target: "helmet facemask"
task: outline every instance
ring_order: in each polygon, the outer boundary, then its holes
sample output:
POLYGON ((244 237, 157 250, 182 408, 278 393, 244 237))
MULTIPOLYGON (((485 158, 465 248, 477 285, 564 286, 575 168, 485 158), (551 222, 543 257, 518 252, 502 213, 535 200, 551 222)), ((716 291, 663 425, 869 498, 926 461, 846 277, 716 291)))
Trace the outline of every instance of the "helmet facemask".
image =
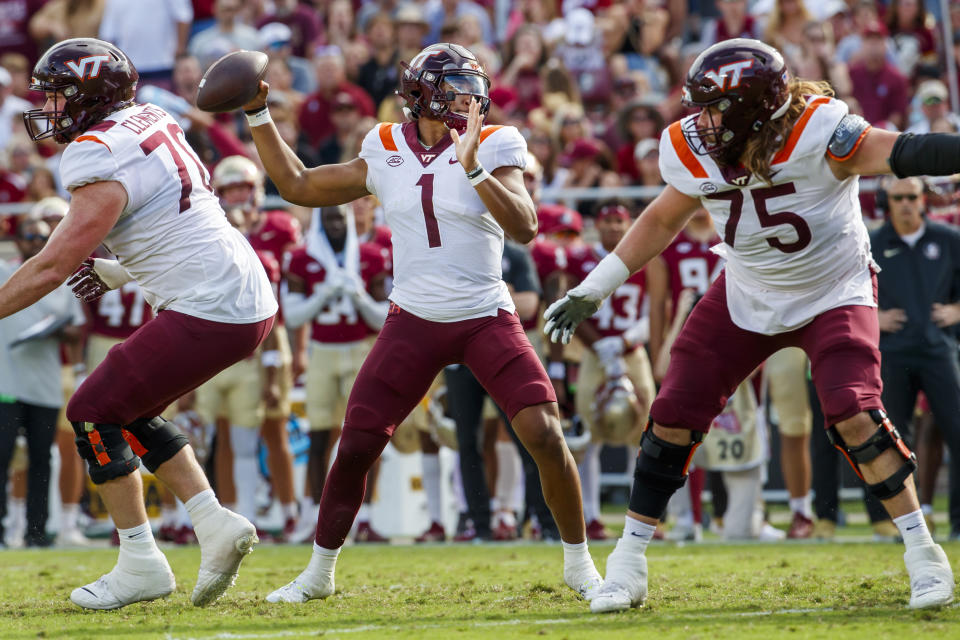
POLYGON ((43 92, 46 96, 52 94, 54 111, 47 111, 43 108, 32 109, 23 112, 23 119, 29 136, 35 141, 54 138, 57 143, 68 143, 79 129, 70 112, 71 99, 75 99, 79 94, 79 89, 75 84, 67 83, 56 84, 40 81, 33 77, 29 86, 31 90, 43 92))
POLYGON ((468 115, 454 110, 459 96, 468 96, 473 100, 480 101, 480 115, 484 115, 489 111, 490 101, 488 93, 489 89, 489 82, 485 77, 478 74, 460 72, 441 75, 440 92, 434 96, 430 104, 430 111, 442 120, 449 128, 458 130, 459 134, 466 130, 468 115))

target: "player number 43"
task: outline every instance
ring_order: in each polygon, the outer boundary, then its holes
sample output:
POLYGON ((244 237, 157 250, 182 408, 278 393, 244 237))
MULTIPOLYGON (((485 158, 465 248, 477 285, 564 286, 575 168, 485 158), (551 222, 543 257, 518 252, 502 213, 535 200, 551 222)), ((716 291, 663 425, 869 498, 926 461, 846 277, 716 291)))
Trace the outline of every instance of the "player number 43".
MULTIPOLYGON (((792 226, 797 234, 797 240, 787 243, 776 237, 766 239, 767 243, 772 247, 784 253, 792 253, 800 251, 809 245, 812 237, 810 228, 802 217, 793 212, 768 213, 767 204, 768 199, 790 195, 796 193, 794 183, 789 182, 775 186, 749 189, 760 225, 764 228, 785 225, 792 226)), ((744 198, 743 190, 735 189, 730 191, 704 196, 713 200, 728 200, 731 204, 730 214, 724 229, 724 242, 731 247, 734 247, 736 232, 743 210, 744 198)))

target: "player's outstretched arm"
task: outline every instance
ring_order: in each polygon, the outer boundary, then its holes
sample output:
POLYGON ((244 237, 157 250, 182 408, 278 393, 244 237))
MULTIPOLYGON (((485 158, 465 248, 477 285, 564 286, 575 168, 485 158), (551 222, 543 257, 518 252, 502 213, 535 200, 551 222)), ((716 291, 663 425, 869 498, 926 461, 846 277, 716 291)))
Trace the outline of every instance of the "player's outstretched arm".
POLYGON ((603 301, 633 273, 640 270, 654 257, 663 251, 683 228, 691 216, 702 205, 698 199, 687 196, 668 184, 663 191, 644 210, 612 253, 605 257, 584 280, 546 310, 544 331, 552 341, 568 343, 579 324, 596 312, 603 301))
POLYGON ((91 183, 73 190, 69 211, 57 227, 40 253, 27 261, 0 288, 0 318, 6 317, 35 303, 62 284, 101 243, 113 227, 127 203, 127 192, 117 181, 91 183))
POLYGON ((894 174, 901 178, 912 176, 942 176, 960 173, 960 135, 944 133, 913 134, 893 132, 871 127, 865 134, 862 142, 848 159, 842 161, 828 156, 828 161, 835 176, 840 180, 856 175, 871 175, 894 174))
POLYGON ((284 199, 293 204, 312 207, 345 204, 370 194, 366 186, 366 162, 358 158, 347 163, 328 165, 307 169, 289 146, 284 142, 272 121, 266 115, 266 101, 269 85, 261 80, 260 93, 242 108, 249 116, 252 111, 258 114, 250 118, 251 134, 264 168, 284 199))

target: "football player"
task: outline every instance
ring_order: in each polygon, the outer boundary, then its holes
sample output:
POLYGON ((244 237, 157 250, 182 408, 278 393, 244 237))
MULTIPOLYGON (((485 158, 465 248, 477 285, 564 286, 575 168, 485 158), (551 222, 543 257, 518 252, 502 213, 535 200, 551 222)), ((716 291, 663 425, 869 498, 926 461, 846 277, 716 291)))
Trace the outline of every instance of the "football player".
POLYGON ((668 246, 697 208, 706 207, 723 235, 717 248, 727 267, 695 307, 672 348, 671 361, 642 440, 624 535, 608 559, 606 578, 590 609, 596 612, 618 611, 642 604, 647 594, 646 548, 672 494, 684 485, 689 462, 702 437, 741 381, 772 353, 786 346, 799 346, 807 353, 831 437, 891 515, 904 540, 913 609, 940 606, 953 600, 954 581, 951 566, 941 547, 933 542, 920 510, 913 481, 916 460, 882 409, 875 274, 857 197, 858 174, 940 175, 960 172, 960 137, 949 134, 903 135, 871 127, 832 95, 829 84, 791 78, 781 53, 758 40, 733 39, 710 46, 697 57, 685 77, 683 103, 700 111, 670 125, 661 137, 661 171, 668 186, 645 210, 618 246, 588 277, 548 310, 545 328, 554 340, 569 340, 577 325, 595 313, 605 298, 668 246))
POLYGON ((91 38, 77 38, 55 44, 36 62, 31 88, 46 95, 44 106, 23 113, 28 133, 35 141, 49 138, 66 145, 61 162, 61 182, 72 194, 70 209, 40 254, 26 261, 0 289, 0 318, 34 303, 77 271, 71 281, 77 295, 89 300, 136 279, 151 307, 161 312, 111 351, 75 392, 67 408, 79 451, 120 533, 118 565, 103 577, 72 592, 71 601, 84 608, 110 609, 170 595, 176 582, 165 557, 156 545, 144 507, 139 469, 140 460, 185 503, 201 546, 201 565, 192 600, 199 607, 213 602, 234 582, 241 560, 257 541, 253 524, 219 505, 184 435, 158 414, 169 404, 222 369, 249 355, 269 333, 277 307, 269 282, 248 242, 226 222, 205 170, 174 119, 154 105, 133 102, 138 73, 126 55, 112 44, 91 38), (102 242, 119 260, 85 261, 102 242))
MULTIPOLYGON (((350 206, 331 206, 316 209, 305 246, 291 252, 285 276, 287 284, 283 298, 289 325, 300 334, 309 334, 309 362, 306 372, 307 415, 310 425, 310 446, 306 493, 304 517, 316 520, 329 466, 329 457, 340 433, 347 402, 359 370, 371 347, 370 340, 382 327, 387 315, 386 294, 384 289, 387 272, 380 245, 359 242, 350 206)), ((385 542, 369 525, 369 503, 365 503, 358 526, 357 541, 385 542)), ((296 342, 306 344, 307 339, 299 338, 296 342)))
POLYGON ((515 127, 481 126, 489 105, 489 79, 473 54, 460 45, 443 43, 429 46, 404 66, 400 91, 412 121, 402 124, 380 123, 363 140, 360 157, 343 164, 305 168, 280 137, 266 107, 268 85, 261 83, 260 93, 245 107, 255 143, 268 173, 285 200, 307 206, 335 206, 373 193, 380 200, 393 235, 395 280, 388 319, 358 375, 349 400, 340 445, 323 494, 313 556, 306 570, 267 600, 301 602, 333 594, 335 561, 361 502, 365 472, 379 456, 396 426, 425 395, 436 374, 447 364, 465 363, 510 417, 515 430, 540 467, 545 497, 556 519, 564 545, 566 583, 582 595, 590 595, 600 579, 587 549, 578 479, 573 459, 564 442, 552 386, 518 321, 506 284, 502 281, 500 261, 505 233, 524 244, 536 234, 535 209, 521 179, 527 145, 515 127))
MULTIPOLYGON (((586 348, 581 357, 575 400, 576 412, 594 437, 580 465, 588 535, 593 539, 606 539, 606 533, 600 519, 600 450, 604 444, 637 446, 655 391, 650 364, 643 343, 646 339, 644 327, 645 272, 639 271, 622 284, 589 320, 578 327, 576 335, 586 348), (624 422, 598 419, 597 409, 606 406, 606 400, 598 396, 609 385, 608 393, 616 393, 614 388, 618 385, 633 387, 626 395, 634 407, 633 426, 624 428, 624 422), (605 428, 616 423, 617 428, 605 428), (628 382, 620 382, 625 377, 628 382)), ((630 212, 624 205, 614 202, 600 206, 595 217, 600 239, 596 244, 574 246, 567 251, 567 272, 575 283, 582 281, 619 242, 630 226, 630 212)))
MULTIPOLYGON (((244 219, 238 223, 254 249, 265 254, 279 265, 284 265, 288 253, 301 244, 302 236, 299 222, 288 212, 281 210, 263 210, 264 182, 262 173, 251 160, 242 156, 229 156, 218 163, 214 170, 212 184, 224 208, 238 207, 242 210, 244 219)), ((264 367, 277 370, 269 374, 277 380, 276 393, 266 393, 262 428, 260 432, 267 446, 267 461, 274 493, 281 505, 284 519, 283 538, 289 537, 295 528, 298 515, 293 476, 293 460, 286 429, 291 410, 290 397, 295 372, 304 366, 304 362, 295 362, 286 329, 282 304, 275 321, 271 340, 276 348, 264 349, 264 367)))

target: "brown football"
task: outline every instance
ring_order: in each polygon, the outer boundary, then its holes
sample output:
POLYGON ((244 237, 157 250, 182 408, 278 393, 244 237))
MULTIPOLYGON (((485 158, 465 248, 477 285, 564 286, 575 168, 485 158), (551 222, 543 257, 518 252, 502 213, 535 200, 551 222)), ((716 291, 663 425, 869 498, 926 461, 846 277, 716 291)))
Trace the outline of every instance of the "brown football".
POLYGON ((258 51, 241 50, 224 55, 209 67, 200 82, 197 97, 197 106, 202 110, 210 112, 224 112, 236 109, 253 99, 258 92, 260 82, 265 74, 268 61, 267 55, 258 51))

